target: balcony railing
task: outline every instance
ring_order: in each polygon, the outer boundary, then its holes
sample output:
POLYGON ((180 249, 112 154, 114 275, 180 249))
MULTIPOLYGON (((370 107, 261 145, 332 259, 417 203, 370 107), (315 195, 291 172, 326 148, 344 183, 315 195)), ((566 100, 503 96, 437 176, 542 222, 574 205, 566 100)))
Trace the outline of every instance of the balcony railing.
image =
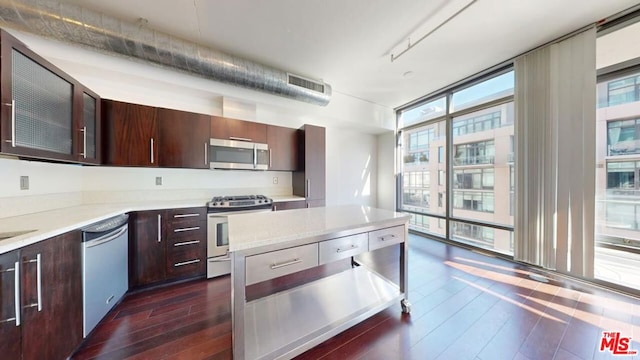
POLYGON ((495 155, 480 155, 478 156, 471 156, 456 158, 453 159, 455 165, 460 166, 465 165, 488 164, 493 164, 495 160, 495 155))

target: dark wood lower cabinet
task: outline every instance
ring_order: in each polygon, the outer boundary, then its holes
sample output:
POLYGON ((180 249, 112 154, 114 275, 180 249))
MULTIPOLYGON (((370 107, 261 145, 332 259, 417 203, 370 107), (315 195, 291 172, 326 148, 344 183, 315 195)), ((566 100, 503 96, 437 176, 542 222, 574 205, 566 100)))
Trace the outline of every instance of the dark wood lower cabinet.
POLYGON ((82 341, 82 287, 81 232, 75 231, 40 242, 22 249, 21 256, 23 271, 21 291, 22 295, 23 326, 22 333, 22 359, 62 359, 68 357, 82 341), (38 267, 40 267, 40 279, 38 279, 38 267), (39 286, 41 290, 40 297, 38 293, 39 286))
POLYGON ((3 359, 64 359, 71 355, 82 340, 82 292, 81 233, 76 231, 52 238, 0 256, 0 266, 2 273, 2 320, 14 319, 0 324, 0 349, 3 359), (19 261, 20 323, 16 327, 15 314, 15 265, 15 261, 19 261))
POLYGON ((15 294, 18 289, 15 280, 15 264, 19 259, 19 251, 14 251, 0 255, 0 354, 7 359, 20 359, 21 355, 21 327, 16 325, 16 311, 15 294))
POLYGON ((165 211, 144 211, 131 213, 129 221, 130 228, 129 231, 129 287, 133 288, 159 282, 164 280, 166 275, 165 266, 166 249, 163 237, 162 224, 165 211))
POLYGON ((144 287, 175 280, 206 275, 206 209, 202 208, 191 208, 134 212, 130 214, 129 247, 129 284, 130 288, 144 287))

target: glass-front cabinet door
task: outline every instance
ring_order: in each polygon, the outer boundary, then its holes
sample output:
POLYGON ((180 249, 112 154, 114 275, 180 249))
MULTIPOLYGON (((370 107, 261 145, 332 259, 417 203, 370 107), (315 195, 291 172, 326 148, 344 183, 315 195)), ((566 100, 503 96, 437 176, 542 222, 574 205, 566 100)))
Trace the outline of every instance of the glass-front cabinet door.
POLYGON ((1 144, 0 148, 3 153, 29 157, 76 162, 99 163, 99 145, 97 141, 99 128, 99 97, 85 88, 77 81, 29 49, 22 43, 3 30, 0 35, 2 57, 0 94, 1 100, 1 126, 0 130, 1 144))

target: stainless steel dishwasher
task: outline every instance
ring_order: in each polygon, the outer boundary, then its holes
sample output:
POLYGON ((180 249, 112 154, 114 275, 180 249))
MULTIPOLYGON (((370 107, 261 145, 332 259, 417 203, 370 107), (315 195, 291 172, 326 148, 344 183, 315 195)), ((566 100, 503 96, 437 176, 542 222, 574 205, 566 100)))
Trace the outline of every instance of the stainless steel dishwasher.
POLYGON ((83 336, 86 337, 102 319, 124 295, 128 288, 128 215, 124 214, 107 219, 83 228, 82 258, 83 278, 83 336))

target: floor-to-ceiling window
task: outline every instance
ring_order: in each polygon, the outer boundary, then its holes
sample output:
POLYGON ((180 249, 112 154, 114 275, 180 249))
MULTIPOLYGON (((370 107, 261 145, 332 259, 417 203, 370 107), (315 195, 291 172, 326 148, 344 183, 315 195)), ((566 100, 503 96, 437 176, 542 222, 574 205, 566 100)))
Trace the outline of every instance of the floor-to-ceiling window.
POLYGON ((637 38, 640 34, 640 23, 631 21, 628 25, 618 25, 615 29, 602 30, 596 44, 598 73, 596 126, 596 246, 594 266, 596 279, 602 280, 629 287, 640 289, 640 50, 635 44, 637 38))
POLYGON ((499 73, 477 80, 470 84, 456 88, 399 111, 398 124, 401 134, 399 144, 402 154, 399 210, 411 214, 410 229, 502 253, 513 254, 513 223, 514 113, 513 99, 514 79, 513 71, 506 70, 499 73))

